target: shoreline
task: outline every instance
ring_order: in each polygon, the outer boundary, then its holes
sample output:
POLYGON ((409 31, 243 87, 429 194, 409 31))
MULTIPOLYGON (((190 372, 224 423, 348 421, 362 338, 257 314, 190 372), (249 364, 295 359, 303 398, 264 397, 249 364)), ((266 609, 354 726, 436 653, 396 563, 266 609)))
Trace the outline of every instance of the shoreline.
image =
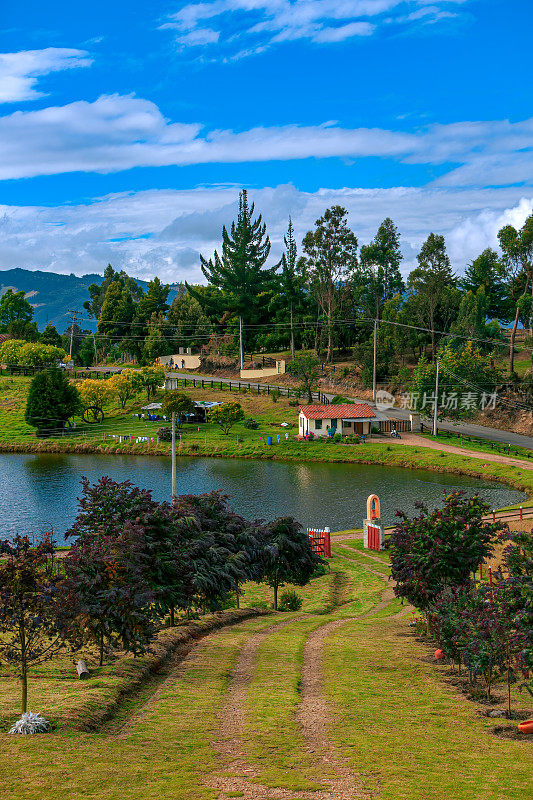
MULTIPOLYGON (((265 445, 257 448, 228 442, 228 446, 220 445, 208 446, 195 444, 178 449, 177 456, 185 458, 219 458, 274 461, 289 463, 347 463, 385 466, 407 469, 425 469, 433 472, 462 475, 479 479, 495 481, 526 494, 527 500, 520 504, 533 504, 533 470, 529 476, 525 466, 499 464, 495 462, 483 462, 483 453, 470 456, 455 455, 449 459, 457 463, 441 463, 441 458, 452 456, 439 451, 407 445, 376 444, 354 445, 342 445, 294 442, 281 445, 273 445, 268 452, 265 445), (367 448, 365 453, 345 452, 348 447, 367 448), (327 452, 311 452, 315 447, 327 448, 327 452), (286 451, 278 455, 275 451, 279 447, 286 451), (522 468, 526 474, 515 473, 522 468), (473 460, 480 464, 472 464, 473 460)), ((162 457, 170 458, 170 446, 147 447, 144 442, 125 447, 121 445, 95 445, 87 443, 44 442, 14 444, 0 443, 0 454, 71 455, 89 455, 93 454, 162 457)))

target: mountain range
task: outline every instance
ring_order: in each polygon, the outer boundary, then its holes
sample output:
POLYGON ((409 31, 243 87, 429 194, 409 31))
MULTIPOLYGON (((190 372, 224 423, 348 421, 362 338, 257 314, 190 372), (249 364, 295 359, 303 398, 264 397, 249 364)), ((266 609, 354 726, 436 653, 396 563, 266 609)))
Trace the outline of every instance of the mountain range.
MULTIPOLYGON (((49 321, 55 326, 59 333, 64 333, 70 323, 69 309, 81 312, 78 318, 80 327, 87 330, 95 330, 96 320, 90 319, 82 304, 89 299, 88 286, 94 283, 101 284, 104 275, 89 274, 78 277, 73 274, 67 275, 50 272, 28 270, 16 268, 14 269, 0 270, 0 296, 10 288, 14 291, 24 291, 26 299, 34 308, 34 319, 41 331, 49 321)), ((168 300, 169 304, 177 293, 177 287, 171 287, 168 300)), ((136 281, 146 290, 148 283, 137 278, 136 281)))

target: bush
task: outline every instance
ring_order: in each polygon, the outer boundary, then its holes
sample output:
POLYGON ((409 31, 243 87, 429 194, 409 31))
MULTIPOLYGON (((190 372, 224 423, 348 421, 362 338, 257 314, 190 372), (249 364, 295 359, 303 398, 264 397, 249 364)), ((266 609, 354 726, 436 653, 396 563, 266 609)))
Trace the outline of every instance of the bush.
POLYGON ((253 418, 248 418, 243 422, 243 426, 248 429, 253 430, 257 430, 259 427, 259 423, 253 418))
POLYGON ((272 401, 272 402, 276 403, 280 395, 280 391, 276 389, 274 389, 270 394, 272 401))
POLYGON ((333 441, 336 443, 338 443, 342 442, 342 435, 339 433, 335 433, 333 437, 333 441))
POLYGON ((331 404, 339 405, 340 404, 350 403, 351 401, 349 400, 345 397, 341 395, 336 395, 331 399, 331 404))
POLYGON ((297 407, 301 405, 300 401, 296 399, 292 399, 294 400, 289 400, 289 401, 288 405, 292 407, 297 407))
POLYGON ((302 607, 303 601, 300 595, 295 590, 292 589, 286 590, 281 594, 278 610, 283 611, 299 611, 302 607))
POLYGON ((308 437, 308 441, 310 441, 314 440, 315 436, 313 432, 311 430, 308 434, 307 439, 308 437))

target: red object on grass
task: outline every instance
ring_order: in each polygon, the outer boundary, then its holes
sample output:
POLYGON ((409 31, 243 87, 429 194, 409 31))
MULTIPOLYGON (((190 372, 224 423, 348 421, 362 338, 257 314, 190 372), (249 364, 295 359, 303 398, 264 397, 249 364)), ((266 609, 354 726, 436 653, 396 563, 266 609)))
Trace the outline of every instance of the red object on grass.
POLYGON ((521 733, 528 734, 533 734, 533 719, 530 719, 519 723, 518 728, 521 733))
POLYGON ((441 649, 437 649, 434 654, 434 657, 438 660, 439 660, 445 657, 444 651, 441 649))

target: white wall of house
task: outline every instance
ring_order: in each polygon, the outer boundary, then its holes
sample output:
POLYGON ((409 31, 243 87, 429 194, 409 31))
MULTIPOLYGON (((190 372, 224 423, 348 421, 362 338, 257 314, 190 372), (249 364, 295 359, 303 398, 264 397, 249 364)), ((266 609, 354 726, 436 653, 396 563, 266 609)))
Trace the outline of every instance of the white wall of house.
POLYGON ((328 436, 328 428, 336 427, 336 432, 346 435, 355 434, 369 436, 371 431, 372 420, 366 419, 343 420, 339 419, 332 420, 331 418, 318 420, 306 418, 304 414, 300 412, 299 417, 299 436, 306 436, 310 431, 316 436, 328 436))

